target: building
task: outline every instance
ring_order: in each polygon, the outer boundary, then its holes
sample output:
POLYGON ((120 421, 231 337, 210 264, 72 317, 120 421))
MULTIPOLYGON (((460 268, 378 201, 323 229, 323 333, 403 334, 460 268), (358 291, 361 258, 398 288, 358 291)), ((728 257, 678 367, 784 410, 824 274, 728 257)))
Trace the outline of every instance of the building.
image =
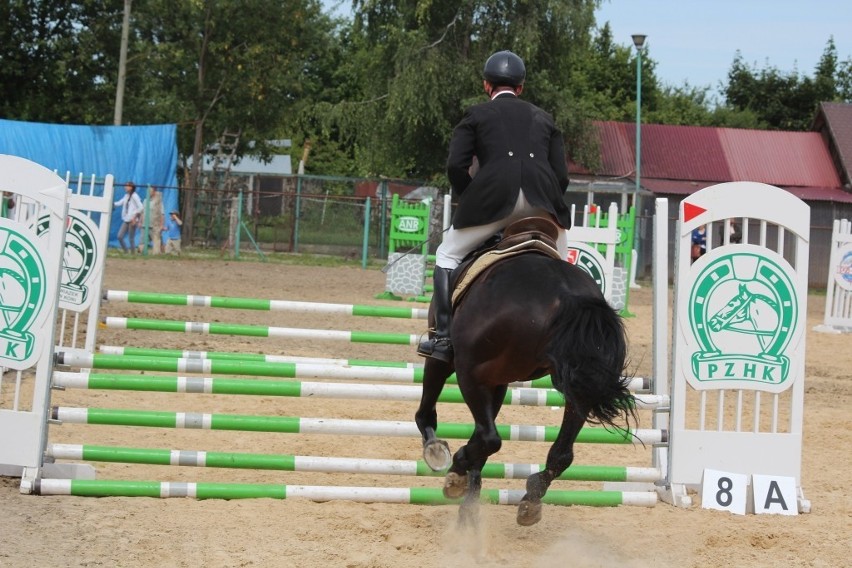
MULTIPOLYGON (((600 166, 594 173, 571 164, 571 190, 592 193, 594 202, 605 207, 609 201, 616 200, 622 209, 627 202, 637 204, 637 249, 639 253, 638 272, 640 276, 648 276, 651 262, 650 223, 653 213, 653 197, 669 198, 673 224, 681 199, 694 192, 714 184, 735 181, 756 181, 780 187, 807 202, 811 208, 811 244, 809 282, 813 287, 824 287, 827 279, 832 221, 838 218, 852 218, 852 192, 849 181, 852 163, 852 106, 823 103, 817 115, 814 132, 796 132, 647 124, 641 125, 641 147, 640 192, 636 196, 636 124, 621 122, 598 122, 594 124, 599 136, 600 166)), ((582 202, 582 194, 576 193, 571 199, 582 202)))

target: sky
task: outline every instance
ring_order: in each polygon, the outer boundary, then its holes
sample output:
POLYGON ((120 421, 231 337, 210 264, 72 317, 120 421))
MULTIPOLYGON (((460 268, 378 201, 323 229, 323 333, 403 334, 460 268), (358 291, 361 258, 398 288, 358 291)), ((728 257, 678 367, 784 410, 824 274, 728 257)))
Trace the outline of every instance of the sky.
MULTIPOLYGON (((786 73, 795 71, 811 77, 830 37, 834 39, 840 62, 852 57, 852 0, 604 0, 596 15, 598 27, 609 21, 615 43, 631 46, 633 33, 645 34, 648 54, 657 64, 655 71, 659 81, 670 86, 682 86, 685 82, 694 87, 710 87, 712 93, 718 93, 720 84, 725 81, 738 49, 745 63, 760 70, 770 65, 786 73)), ((322 0, 327 10, 335 7, 338 14, 351 14, 351 3, 347 0, 322 0)))
POLYGON ((658 64, 655 69, 658 80, 672 86, 681 86, 686 82, 695 87, 708 86, 717 93, 720 82, 725 82, 738 49, 745 64, 762 69, 769 65, 785 72, 797 71, 811 77, 830 37, 834 38, 839 60, 852 59, 852 0, 605 0, 595 16, 599 26, 609 20, 615 43, 632 46, 631 34, 645 34, 649 56, 658 64))

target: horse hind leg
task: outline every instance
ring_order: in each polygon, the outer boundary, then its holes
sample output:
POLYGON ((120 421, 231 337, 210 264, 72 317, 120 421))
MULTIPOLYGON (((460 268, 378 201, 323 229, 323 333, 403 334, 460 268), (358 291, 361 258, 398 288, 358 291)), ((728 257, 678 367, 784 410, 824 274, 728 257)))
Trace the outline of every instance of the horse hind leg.
POLYGON ((459 509, 459 522, 463 525, 473 525, 478 521, 480 496, 482 487, 481 472, 489 457, 501 449, 502 441, 495 425, 495 417, 500 408, 506 390, 506 386, 494 387, 477 386, 473 389, 468 388, 463 391, 475 423, 473 434, 466 445, 459 449, 453 457, 453 463, 446 477, 444 487, 444 495, 450 498, 464 497, 459 509))
MULTIPOLYGON (((453 499, 462 498, 459 509, 458 521, 460 526, 469 527, 478 525, 480 500, 482 485, 481 471, 484 466, 484 460, 475 465, 471 465, 463 474, 450 470, 445 478, 444 489, 444 496, 453 499)), ((465 460, 457 454, 464 451, 462 447, 453 459, 463 461, 465 460)))
POLYGON ((459 525, 466 527, 478 527, 481 490, 482 484, 481 475, 481 471, 477 470, 469 471, 467 477, 467 489, 459 509, 459 515, 458 519, 459 525))
POLYGON ((456 499, 465 495, 469 486, 467 460, 465 456, 467 446, 463 446, 458 450, 452 459, 453 464, 445 477, 443 489, 444 496, 449 499, 456 499), (459 466, 457 464, 466 464, 459 466))
POLYGON ((579 433, 585 422, 586 413, 577 410, 566 405, 563 415, 563 421, 556 439, 548 453, 545 469, 528 477, 526 483, 526 494, 519 503, 516 520, 520 526, 532 526, 542 519, 542 500, 553 480, 560 476, 571 464, 574 458, 573 445, 579 433))
POLYGON ((475 423, 474 431, 467 444, 461 447, 453 456, 452 463, 445 479, 444 495, 449 498, 460 498, 469 487, 467 476, 470 471, 481 471, 490 455, 494 454, 501 448, 502 442, 496 428, 495 419, 502 405, 508 385, 501 385, 495 388, 479 386, 471 388, 460 382, 464 397, 475 423))
MULTIPOLYGON (((490 436, 491 444, 486 443, 486 452, 484 456, 477 458, 477 463, 473 464, 472 460, 468 459, 468 450, 467 446, 460 448, 453 460, 454 466, 448 473, 445 479, 444 492, 445 496, 457 498, 463 495, 471 496, 471 492, 475 492, 477 501, 481 492, 481 472, 489 456, 499 451, 502 442, 494 424, 494 417, 498 415, 503 403, 504 397, 508 389, 508 385, 500 385, 495 387, 492 396, 487 397, 490 401, 491 414, 484 414, 493 426, 490 436)), ((467 445, 473 443, 473 436, 467 445)), ((477 413, 473 413, 475 418, 477 413)))

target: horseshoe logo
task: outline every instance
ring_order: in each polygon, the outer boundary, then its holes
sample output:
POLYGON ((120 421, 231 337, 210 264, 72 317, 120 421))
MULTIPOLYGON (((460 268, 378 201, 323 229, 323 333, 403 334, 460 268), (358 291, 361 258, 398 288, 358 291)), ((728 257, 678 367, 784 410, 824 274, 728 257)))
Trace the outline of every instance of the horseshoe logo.
POLYGON ((781 257, 775 258, 759 247, 748 250, 740 247, 738 252, 708 257, 706 263, 694 265, 699 274, 692 285, 687 306, 689 331, 697 350, 690 350, 692 376, 689 381, 705 385, 699 388, 714 388, 706 385, 724 383, 725 388, 757 388, 777 391, 789 378, 790 358, 784 354, 798 330, 799 307, 787 262, 781 257))
MULTIPOLYGON (((94 222, 87 215, 75 210, 69 210, 66 231, 65 246, 63 254, 60 288, 60 301, 64 303, 66 307, 80 311, 87 308, 89 303, 89 284, 95 275, 98 258, 98 254, 95 235, 98 229, 94 222)), ((45 215, 39 218, 36 225, 36 234, 41 237, 45 235, 49 227, 49 217, 45 215)))
POLYGON ((0 227, 0 317, 0 365, 16 369, 25 369, 33 365, 37 358, 36 337, 29 330, 35 323, 45 303, 47 292, 46 271, 41 257, 33 244, 37 237, 30 239, 24 234, 11 229, 3 223, 0 227))

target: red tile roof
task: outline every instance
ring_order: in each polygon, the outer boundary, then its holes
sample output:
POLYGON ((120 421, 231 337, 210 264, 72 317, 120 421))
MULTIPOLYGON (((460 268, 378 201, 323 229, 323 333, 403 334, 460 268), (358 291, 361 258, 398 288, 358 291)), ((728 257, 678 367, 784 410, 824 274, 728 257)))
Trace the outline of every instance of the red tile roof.
MULTIPOLYGON (((819 132, 793 132, 686 126, 643 124, 641 130, 641 186, 657 193, 687 194, 712 184, 731 181, 755 181, 779 186, 806 200, 852 202, 852 192, 845 192, 826 143, 819 132)), ((601 169, 595 174, 600 177, 635 177, 635 123, 613 122, 596 122, 600 135, 601 169)), ((851 134, 849 150, 852 152, 851 134)))
POLYGON ((674 128, 663 125, 642 125, 641 138, 642 142, 641 153, 642 166, 641 174, 650 178, 720 181, 728 181, 729 173, 724 159, 719 159, 724 155, 716 129, 711 128, 683 126, 674 128))

